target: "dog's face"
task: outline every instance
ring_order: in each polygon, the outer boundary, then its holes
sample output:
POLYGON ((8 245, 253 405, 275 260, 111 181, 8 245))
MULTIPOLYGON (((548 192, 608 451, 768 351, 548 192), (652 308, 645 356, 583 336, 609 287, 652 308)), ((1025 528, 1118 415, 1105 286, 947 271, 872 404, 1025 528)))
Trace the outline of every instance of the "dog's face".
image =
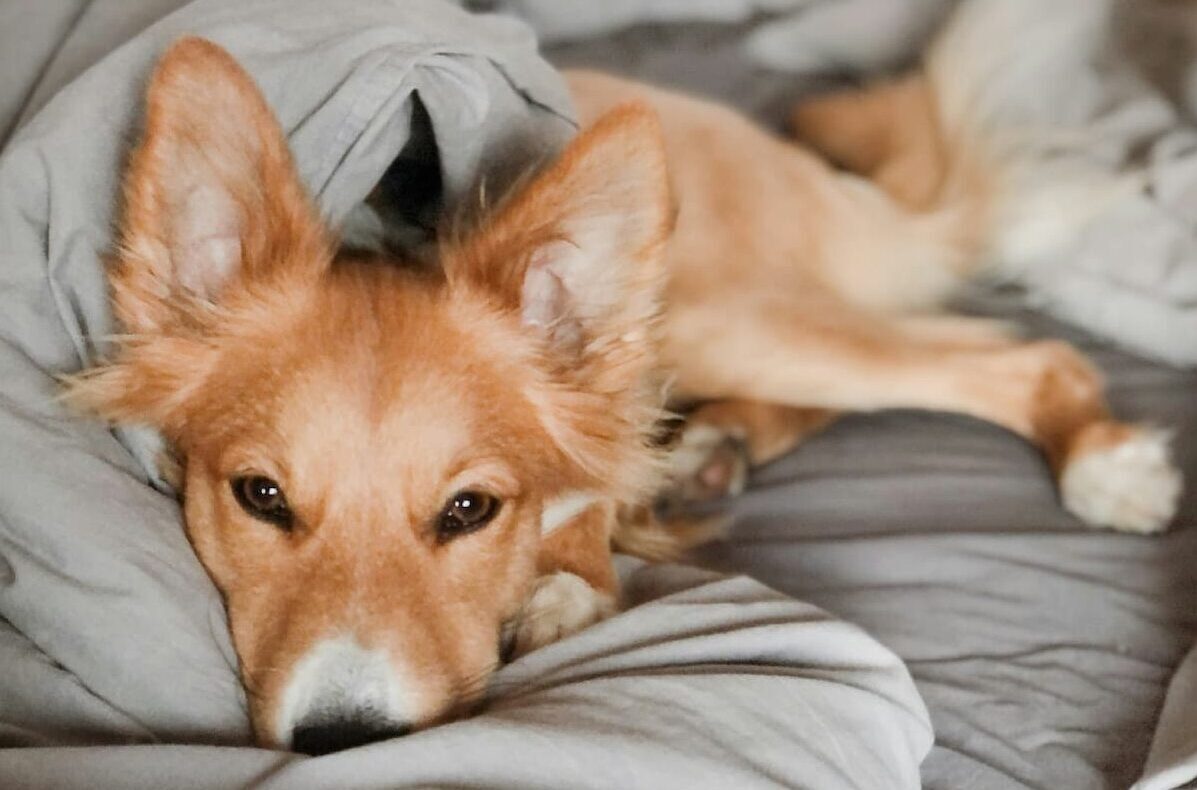
POLYGON ((582 492, 617 500, 635 499, 654 478, 651 332, 670 211, 659 132, 647 110, 624 107, 578 138, 555 164, 508 200, 476 231, 446 245, 435 273, 369 257, 339 256, 304 193, 277 125, 249 77, 220 48, 189 38, 168 51, 150 82, 144 136, 129 162, 119 250, 111 274, 116 312, 125 329, 112 362, 75 380, 72 396, 114 421, 145 423, 161 430, 177 453, 187 530, 199 557, 224 595, 256 733, 263 744, 321 751, 396 734, 453 716, 477 700, 499 659, 504 626, 517 615, 535 576, 543 510, 558 498, 582 492))
POLYGON ((501 628, 517 613, 534 575, 543 501, 584 482, 570 474, 521 386, 520 354, 533 352, 517 331, 485 309, 377 261, 340 262, 313 288, 286 292, 295 312, 232 333, 177 441, 184 457, 185 514, 192 543, 225 597, 259 732, 274 742, 314 751, 435 721, 469 704, 481 692, 500 655, 501 628))

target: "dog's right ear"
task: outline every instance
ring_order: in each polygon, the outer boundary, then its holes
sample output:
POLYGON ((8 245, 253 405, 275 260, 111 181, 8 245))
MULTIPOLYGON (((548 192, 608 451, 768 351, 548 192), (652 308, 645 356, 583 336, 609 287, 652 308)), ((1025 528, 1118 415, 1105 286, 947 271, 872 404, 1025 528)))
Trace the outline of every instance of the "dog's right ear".
POLYGON ((182 312, 219 300, 234 282, 322 271, 331 258, 331 245, 295 171, 284 135, 251 77, 221 48, 206 40, 192 37, 179 40, 164 54, 151 79, 146 98, 144 134, 131 158, 127 172, 117 260, 111 276, 116 314, 128 331, 138 334, 167 334, 182 312))
POLYGON ((115 313, 126 333, 119 340, 113 361, 68 379, 67 399, 112 421, 152 425, 171 435, 186 422, 186 407, 218 364, 218 346, 207 339, 218 327, 222 311, 212 309, 287 291, 269 287, 285 277, 317 278, 331 261, 332 246, 294 168, 284 135, 252 80, 224 50, 201 38, 184 38, 161 58, 147 92, 144 135, 132 154, 127 171, 118 247, 110 273, 115 313))

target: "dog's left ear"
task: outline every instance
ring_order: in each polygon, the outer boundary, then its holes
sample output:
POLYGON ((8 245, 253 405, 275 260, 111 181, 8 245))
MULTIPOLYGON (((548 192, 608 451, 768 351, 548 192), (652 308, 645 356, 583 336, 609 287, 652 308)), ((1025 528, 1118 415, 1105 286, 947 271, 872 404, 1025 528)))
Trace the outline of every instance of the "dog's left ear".
POLYGON ((654 337, 665 273, 664 253, 673 218, 664 144, 657 116, 647 105, 635 103, 614 108, 574 139, 556 162, 511 196, 476 233, 443 249, 441 260, 451 289, 482 297, 522 324, 522 330, 539 343, 550 375, 565 387, 551 387, 536 396, 541 421, 561 451, 591 478, 586 484, 618 501, 637 501, 655 487, 660 458, 651 438, 660 413, 661 390, 655 379, 654 337))
POLYGON ((252 78, 223 49, 205 39, 182 38, 164 54, 152 76, 147 93, 143 136, 131 157, 125 181, 125 198, 117 260, 111 277, 117 314, 127 329, 139 333, 169 334, 187 305, 218 302, 235 280, 248 281, 294 272, 320 270, 329 260, 331 248, 317 212, 312 208, 293 165, 285 137, 252 78))
POLYGON ((613 109, 575 139, 552 166, 515 194, 477 234, 445 255, 445 270, 451 281, 461 277, 499 297, 507 307, 518 309, 522 323, 531 331, 542 335, 551 349, 570 358, 586 358, 591 351, 608 350, 623 342, 642 343, 657 312, 663 277, 663 251, 673 217, 663 141, 656 114, 644 104, 632 103, 613 109))

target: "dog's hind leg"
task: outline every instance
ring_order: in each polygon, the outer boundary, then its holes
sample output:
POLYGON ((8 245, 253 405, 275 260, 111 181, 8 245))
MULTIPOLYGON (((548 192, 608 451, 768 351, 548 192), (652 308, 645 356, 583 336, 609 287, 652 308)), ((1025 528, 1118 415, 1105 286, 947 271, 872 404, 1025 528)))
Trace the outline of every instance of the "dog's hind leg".
MULTIPOLYGON (((755 400, 727 399, 704 403, 688 414, 684 426, 672 447, 669 460, 669 485, 661 498, 669 505, 708 500, 740 493, 746 485, 749 469, 765 464, 789 452, 808 436, 822 429, 837 418, 840 413, 829 409, 797 407, 755 400)), ((904 334, 945 351, 992 349, 1011 345, 1011 327, 999 321, 946 314, 896 317, 896 324, 904 334)))
POLYGON ((930 86, 923 74, 913 74, 901 79, 814 97, 799 104, 790 115, 791 130, 797 139, 840 167, 869 178, 901 204, 913 210, 928 209, 933 205, 948 174, 948 159, 930 86))
POLYGON ((842 305, 831 311, 826 304, 805 306, 795 302, 766 309, 756 303, 749 309, 692 310, 674 318, 673 336, 703 340, 670 348, 669 357, 679 361, 676 387, 681 395, 699 399, 748 399, 797 407, 849 411, 869 411, 893 408, 916 408, 964 413, 1001 425, 1039 446, 1058 480, 1065 506, 1086 522, 1147 533, 1164 527, 1174 514, 1181 479, 1169 461, 1166 436, 1158 431, 1115 421, 1106 405, 1100 375, 1072 346, 1059 341, 1019 342, 982 331, 974 341, 952 345, 948 322, 935 332, 926 322, 918 327, 842 305))

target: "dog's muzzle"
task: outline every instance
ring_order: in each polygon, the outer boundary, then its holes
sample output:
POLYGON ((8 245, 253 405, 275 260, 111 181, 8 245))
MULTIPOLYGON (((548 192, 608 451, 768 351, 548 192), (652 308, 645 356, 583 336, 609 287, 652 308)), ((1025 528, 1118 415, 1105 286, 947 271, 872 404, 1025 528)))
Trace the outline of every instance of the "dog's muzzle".
POLYGON ((417 686, 404 678, 385 649, 365 648, 349 635, 319 641, 296 663, 284 691, 275 720, 275 738, 279 744, 307 754, 324 754, 406 734, 416 719, 417 686))

